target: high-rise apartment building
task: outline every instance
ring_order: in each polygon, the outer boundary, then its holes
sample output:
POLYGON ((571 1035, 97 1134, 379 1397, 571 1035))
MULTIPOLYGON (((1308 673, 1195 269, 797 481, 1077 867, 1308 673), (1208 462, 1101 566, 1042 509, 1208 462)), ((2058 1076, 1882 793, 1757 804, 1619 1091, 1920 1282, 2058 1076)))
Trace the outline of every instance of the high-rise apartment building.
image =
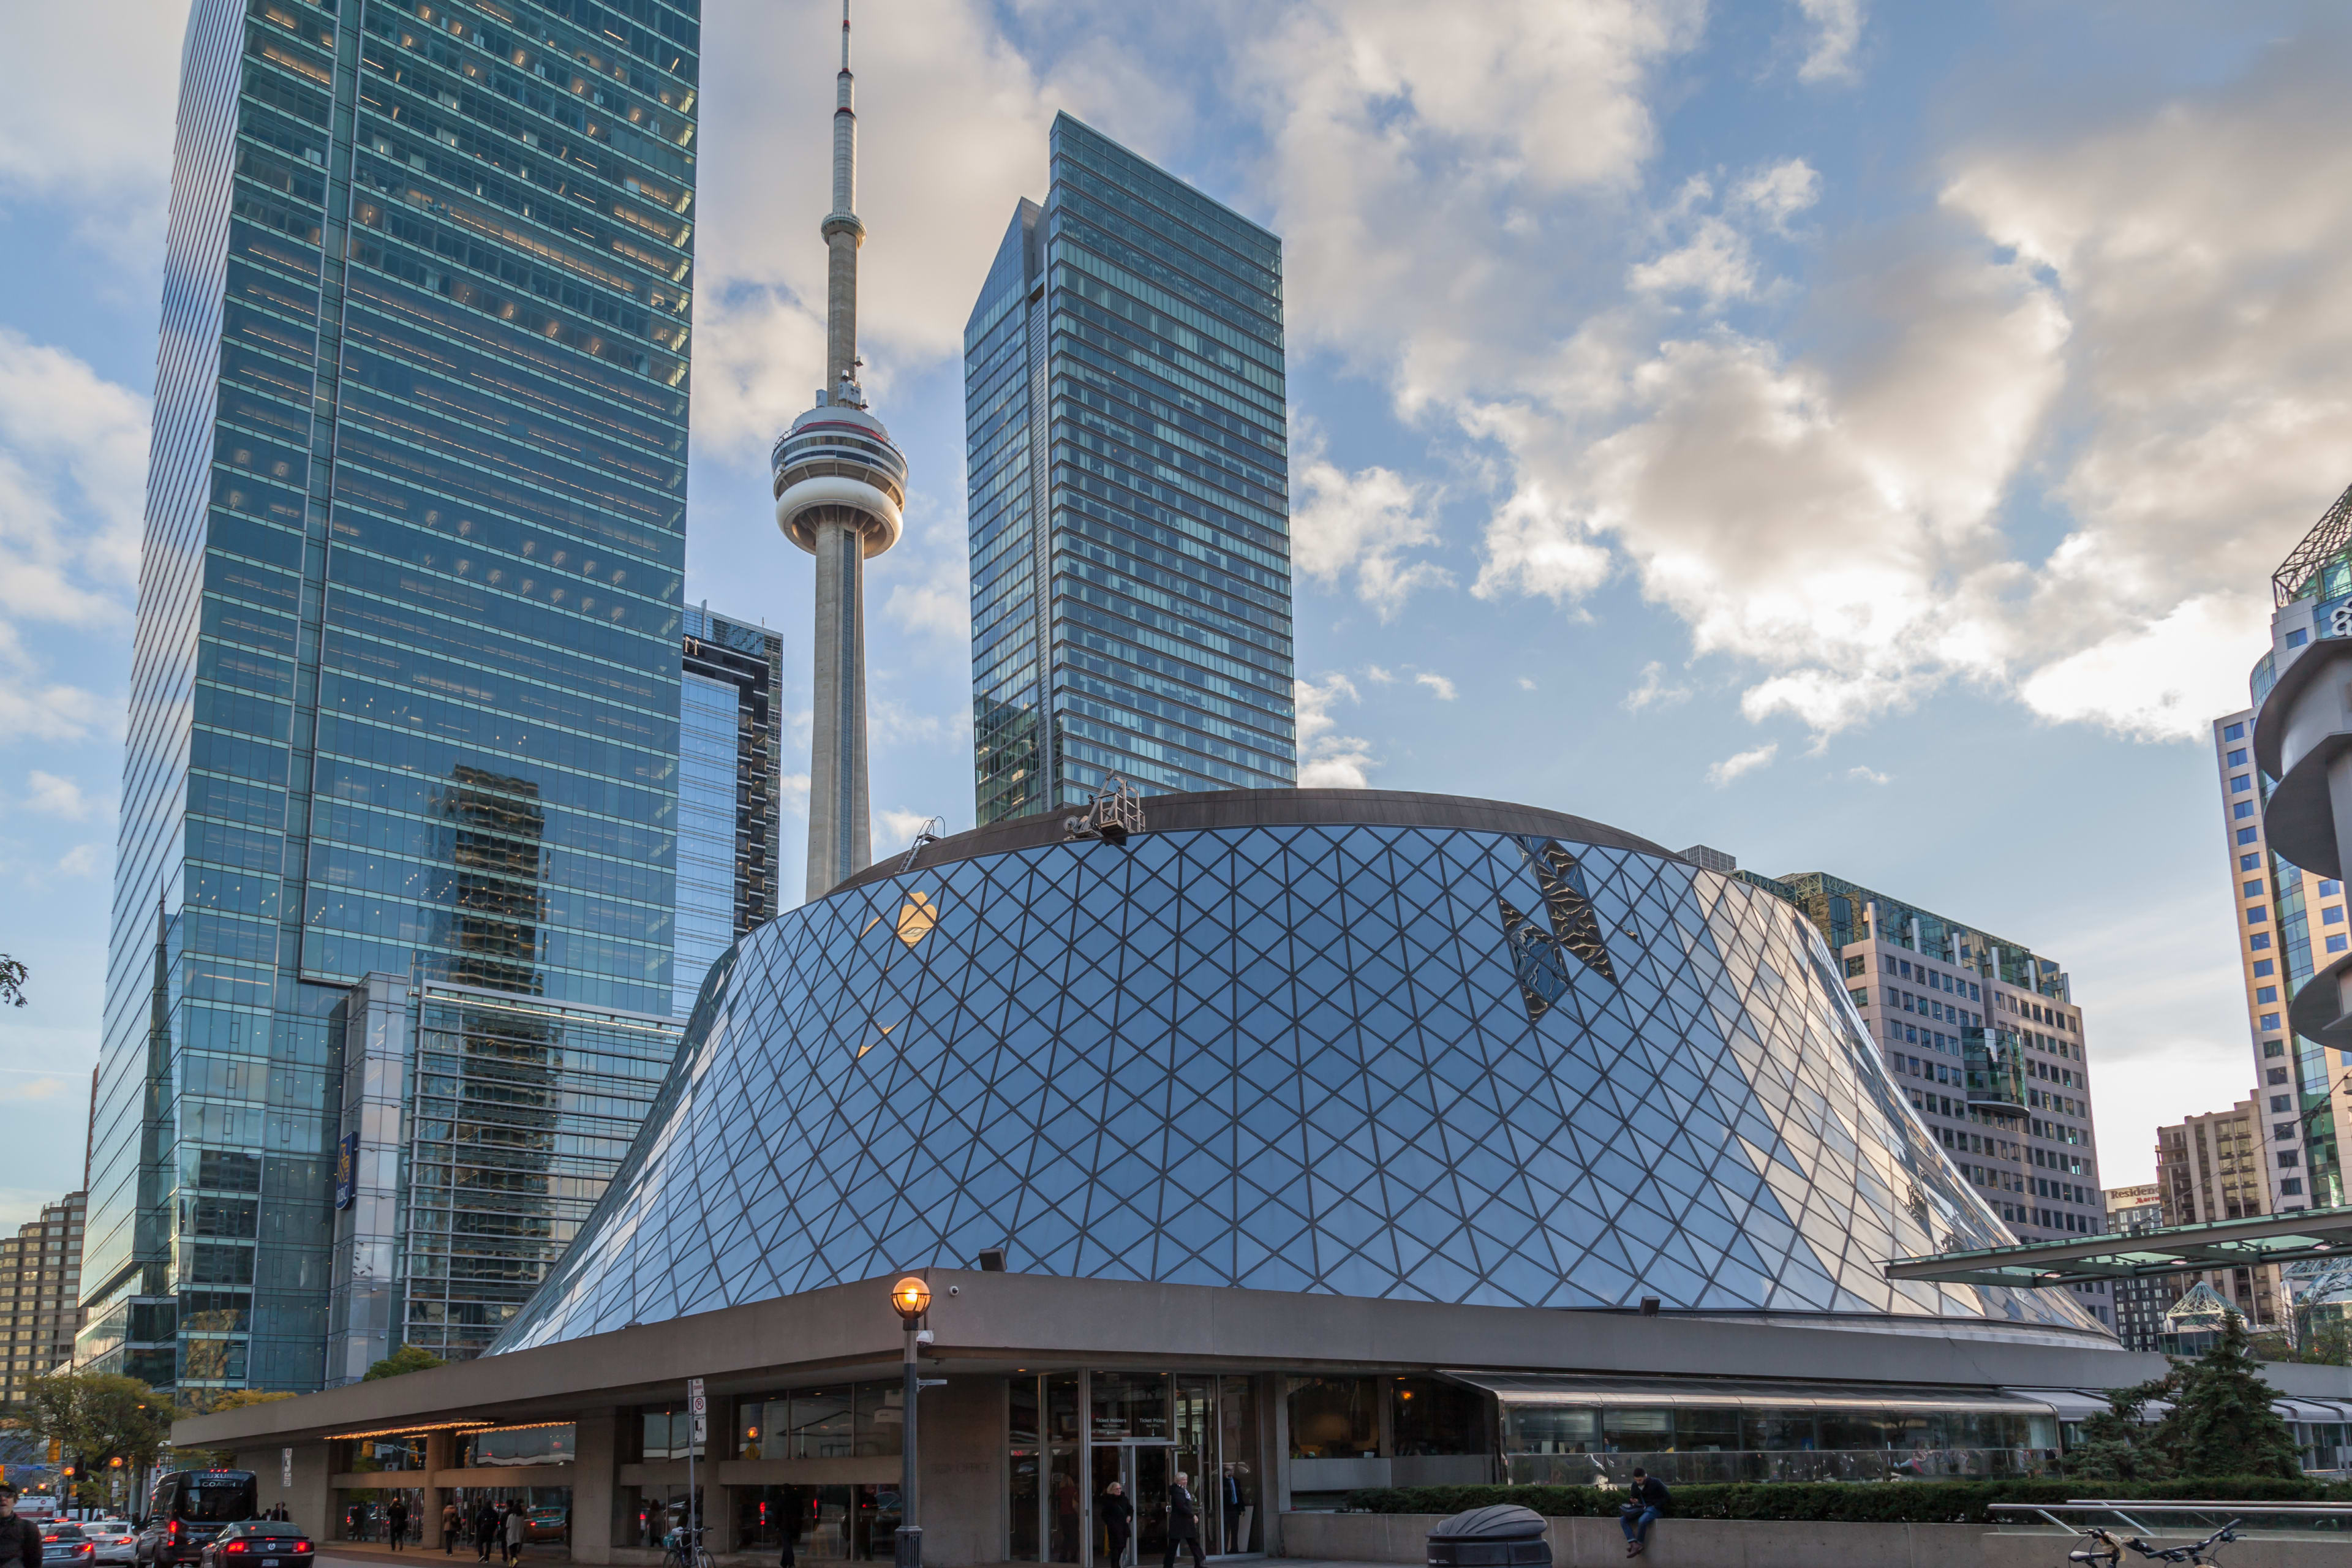
POLYGON ((710 613, 706 605, 688 608, 681 650, 679 793, 673 1012, 681 1021, 689 1016, 708 969, 735 940, 778 913, 782 805, 778 700, 782 682, 782 637, 764 626, 710 613))
MULTIPOLYGON (((2187 1117, 2182 1123, 2158 1128, 2157 1184, 2166 1226, 2178 1226, 2254 1216, 2270 1212, 2258 1106, 2250 1099, 2226 1111, 2187 1117)), ((2284 1327, 2278 1268, 2273 1266, 2220 1268, 2178 1278, 2183 1289, 2200 1278, 2259 1329, 2284 1327)))
MULTIPOLYGON (((2166 1312, 2179 1298, 2184 1286, 2181 1275, 2166 1275, 2116 1279, 2112 1286, 2113 1324, 2125 1349, 2140 1352, 2157 1351, 2166 1312)), ((2165 1223, 2161 1186, 2152 1183, 2105 1190, 2105 1196, 2110 1231, 2130 1234, 2160 1228, 2165 1223)))
POLYGON ((2260 814, 2273 784, 2252 761, 2254 714, 2250 709, 2214 721, 2211 729, 2252 1061, 2259 1133, 2271 1213, 2342 1203, 2345 1191, 2336 1129, 2352 1121, 2352 1056, 2337 1066, 2326 1047, 2294 1037, 2286 1006, 2296 986, 2352 946, 2342 882, 2301 868, 2271 849, 2260 814))
POLYGON ((1052 125, 1047 199, 1019 204, 964 332, 978 823, 1083 803, 1115 774, 1146 793, 1291 785, 1297 780, 1281 251, 1276 237, 1066 114, 1052 125))
MULTIPOLYGON (((1806 914, 1841 961, 1855 1005, 1914 1107, 1964 1173, 2022 1240, 2058 1240, 2105 1230, 2105 1195, 2099 1186, 2083 1017, 2063 969, 2020 944, 1819 871, 1769 878, 1736 873, 1787 899, 1806 914)), ((2074 1286, 2087 1310, 2112 1324, 2114 1306, 2105 1285, 2074 1286)))
POLYGON ((74 1357, 76 1333, 81 1323, 79 1300, 85 1235, 86 1194, 77 1191, 44 1206, 39 1219, 23 1224, 15 1237, 0 1241, 0 1334, 5 1334, 5 1370, 0 1370, 0 1401, 22 1401, 30 1380, 63 1369, 74 1357))
MULTIPOLYGON (((441 990, 670 1026, 698 0, 463 3, 195 0, 184 56, 100 1080, 94 1120, 84 1360, 169 1387, 318 1386, 330 1328, 346 1347, 399 1337, 395 1304, 351 1291, 346 1262, 382 1272, 411 1128, 388 1122, 377 1084, 355 1099, 345 1088, 354 1036, 389 1025, 382 978, 415 998, 441 990)), ((507 1223, 528 1231, 532 1194, 518 1187, 507 1223)))

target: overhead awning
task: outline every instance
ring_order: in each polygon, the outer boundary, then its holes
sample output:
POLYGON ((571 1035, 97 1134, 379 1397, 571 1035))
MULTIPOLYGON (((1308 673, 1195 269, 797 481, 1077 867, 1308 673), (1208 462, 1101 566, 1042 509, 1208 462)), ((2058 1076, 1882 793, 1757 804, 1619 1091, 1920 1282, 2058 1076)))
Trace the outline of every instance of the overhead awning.
POLYGON ((2109 1412, 2111 1407, 2106 1398, 2095 1392, 2074 1389, 2016 1389, 2004 1391, 2020 1396, 2042 1402, 2056 1412, 2060 1419, 2069 1422, 2080 1422, 2109 1412))
POLYGON ((2273 1264, 2352 1254, 2352 1207, 2334 1207, 2093 1237, 2067 1242, 2038 1243, 1893 1259, 1883 1269, 1888 1279, 2032 1288, 2166 1275, 2196 1270, 2273 1264))
POLYGON ((2325 1423, 2341 1423, 2352 1421, 2352 1414, 2344 1403, 2316 1400, 2305 1397, 2273 1399, 2273 1406, 2284 1419, 2325 1423))
POLYGON ((1444 1368, 1444 1375, 1492 1394, 1504 1404, 1577 1406, 1890 1410, 1965 1410, 1987 1414, 2052 1415, 2053 1405, 2039 1394, 2003 1389, 1955 1389, 1930 1385, 1842 1384, 1805 1381, 1654 1378, 1565 1373, 1508 1373, 1444 1368))

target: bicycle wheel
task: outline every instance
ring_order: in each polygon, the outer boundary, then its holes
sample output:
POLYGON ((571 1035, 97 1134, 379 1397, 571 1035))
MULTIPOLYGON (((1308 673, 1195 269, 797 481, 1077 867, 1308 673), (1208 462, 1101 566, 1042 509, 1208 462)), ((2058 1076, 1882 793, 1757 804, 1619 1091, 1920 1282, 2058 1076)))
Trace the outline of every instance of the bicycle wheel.
POLYGON ((706 1550, 698 1548, 696 1555, 697 1568, 716 1568, 715 1561, 711 1553, 706 1550))

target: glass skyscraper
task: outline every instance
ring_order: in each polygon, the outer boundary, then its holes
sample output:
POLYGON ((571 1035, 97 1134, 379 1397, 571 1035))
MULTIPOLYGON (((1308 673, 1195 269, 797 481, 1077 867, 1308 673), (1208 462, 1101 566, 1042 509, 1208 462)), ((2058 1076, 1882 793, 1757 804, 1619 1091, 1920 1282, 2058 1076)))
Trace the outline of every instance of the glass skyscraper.
POLYGON ((681 650, 681 717, 674 1014, 682 1023, 690 1014, 705 975, 728 945, 778 912, 781 786, 777 700, 782 680, 782 637, 765 627, 709 612, 708 605, 687 608, 681 650))
MULTIPOLYGON (((459 1078, 387 1045, 394 1080, 352 1079, 383 1037, 459 997, 530 1011, 541 1032, 593 1015, 671 1037, 698 0, 195 0, 184 58, 102 1059, 94 1117, 83 1360, 180 1390, 317 1386, 330 1329, 352 1353, 404 1337, 393 1298, 350 1288, 403 1267, 407 1164, 433 1140, 516 1141, 506 1111, 468 1122, 437 1097, 459 1078)), ((531 1237, 551 1192, 601 1175, 552 1168, 485 1179, 475 1233, 531 1237)), ((529 1136, 573 1149, 614 1129, 573 1084, 541 1086, 529 1136)))
POLYGON ((1044 206, 1024 200, 1008 227, 965 331, 977 818, 980 824, 1085 801, 1114 773, 1147 793, 1291 785, 1296 777, 1286 396, 1279 239, 1065 113, 1051 129, 1049 190, 1044 206))

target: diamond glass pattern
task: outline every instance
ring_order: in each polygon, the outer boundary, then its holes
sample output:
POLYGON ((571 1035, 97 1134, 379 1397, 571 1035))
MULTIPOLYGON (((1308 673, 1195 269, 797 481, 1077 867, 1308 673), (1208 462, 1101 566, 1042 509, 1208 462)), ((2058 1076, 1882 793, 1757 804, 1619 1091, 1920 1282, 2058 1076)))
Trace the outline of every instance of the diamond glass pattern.
POLYGON ((1885 1258, 2011 1240, 1885 1076, 1824 948, 1800 915, 1761 891, 1670 858, 1449 827, 1260 825, 984 853, 851 886, 754 931, 712 971, 677 1060, 627 1161, 571 1251, 495 1348, 511 1350, 932 1265, 963 1267, 994 1246, 1027 1272, 1506 1306, 1612 1308, 1655 1295, 1671 1308, 1964 1320, 2105 1336, 2068 1294, 1885 1280, 1885 1258), (1517 923, 1555 956, 1538 1013, 1510 915, 1542 904, 1558 924, 1517 923), (929 921, 910 943, 907 910, 929 921))

